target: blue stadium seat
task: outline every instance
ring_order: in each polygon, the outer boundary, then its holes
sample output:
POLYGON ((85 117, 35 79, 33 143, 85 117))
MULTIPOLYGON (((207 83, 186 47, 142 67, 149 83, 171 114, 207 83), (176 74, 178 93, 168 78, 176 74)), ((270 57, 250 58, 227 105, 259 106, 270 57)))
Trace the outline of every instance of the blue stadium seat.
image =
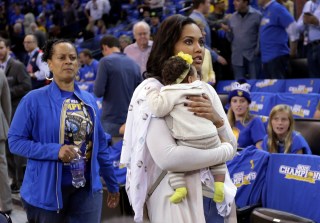
POLYGON ((320 203, 320 165, 319 167, 320 160, 320 156, 308 155, 286 154, 271 154, 269 160, 266 179, 266 190, 263 196, 263 207, 274 209, 291 213, 302 217, 311 219, 316 222, 320 222, 320 213, 319 209, 320 203))
POLYGON ((93 83, 81 82, 76 82, 76 83, 81 90, 83 90, 87 91, 91 93, 93 92, 93 83))
POLYGON ((295 119, 296 118, 312 118, 317 107, 319 100, 319 95, 317 94, 296 94, 286 93, 276 94, 276 104, 286 104, 290 106, 292 110, 295 119))
MULTIPOLYGON (((231 84, 237 80, 219 80, 216 85, 215 88, 217 92, 217 93, 222 94, 228 94, 231 90, 231 84)), ((251 88, 250 91, 252 92, 253 87, 258 80, 252 79, 248 79, 250 80, 246 80, 249 85, 250 83, 251 88)))
POLYGON ((258 116, 260 117, 265 127, 267 133, 267 129, 269 116, 262 115, 258 116))
POLYGON ((261 206, 261 200, 263 189, 265 185, 265 179, 269 156, 269 153, 265 151, 257 149, 255 146, 249 146, 238 153, 232 160, 227 162, 227 166, 230 174, 230 176, 237 188, 237 193, 235 199, 236 204, 237 208, 237 217, 239 223, 247 223, 250 217, 252 210, 256 207, 261 206))
POLYGON ((287 80, 273 79, 265 79, 263 80, 257 80, 254 85, 251 86, 251 92, 274 92, 272 93, 279 92, 284 92, 285 90, 285 81, 287 80))
POLYGON ((234 80, 222 80, 218 81, 215 87, 217 93, 220 94, 228 94, 231 90, 231 84, 236 81, 234 80))
POLYGON ((266 171, 268 165, 269 153, 265 151, 257 149, 255 146, 249 146, 238 153, 232 160, 227 162, 227 165, 231 178, 238 189, 236 196, 236 204, 238 208, 242 208, 249 205, 253 205, 261 202, 261 198, 262 192, 265 182, 266 171))
POLYGON ((298 94, 299 94, 320 93, 320 80, 319 78, 317 79, 287 79, 286 82, 285 92, 289 93, 298 94))
POLYGON ((272 93, 264 92, 251 92, 251 99, 252 101, 249 108, 251 113, 257 115, 269 116, 269 114, 271 110, 276 104, 276 94, 272 93))

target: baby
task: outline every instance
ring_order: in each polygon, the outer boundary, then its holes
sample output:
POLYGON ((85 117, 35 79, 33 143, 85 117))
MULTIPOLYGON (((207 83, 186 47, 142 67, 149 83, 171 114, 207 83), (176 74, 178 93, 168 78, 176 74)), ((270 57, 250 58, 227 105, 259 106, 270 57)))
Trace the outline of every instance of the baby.
MULTIPOLYGON (((221 143, 216 127, 212 122, 204 118, 196 116, 191 112, 187 110, 185 103, 186 97, 192 95, 197 95, 201 96, 203 93, 210 94, 209 90, 205 83, 198 80, 197 76, 197 72, 195 68, 192 64, 193 61, 191 55, 179 52, 177 56, 173 56, 166 61, 162 73, 163 82, 166 86, 162 87, 160 92, 155 88, 148 89, 147 94, 147 103, 153 114, 158 117, 164 117, 167 125, 172 135, 177 141, 177 145, 187 146, 202 149, 217 148, 221 143)), ((175 191, 169 200, 173 203, 180 203, 187 193, 186 183, 184 177, 184 173, 169 172, 169 184, 175 191)), ((216 202, 222 202, 224 199, 224 183, 226 168, 225 164, 215 165, 209 168, 214 178, 214 195, 213 200, 216 202)))

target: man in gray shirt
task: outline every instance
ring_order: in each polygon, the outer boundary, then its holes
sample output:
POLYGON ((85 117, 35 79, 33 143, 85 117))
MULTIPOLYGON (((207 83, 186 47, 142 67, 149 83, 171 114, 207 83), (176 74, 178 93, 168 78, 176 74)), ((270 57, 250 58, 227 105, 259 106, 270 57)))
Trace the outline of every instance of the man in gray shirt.
POLYGON ((227 39, 231 42, 232 46, 232 56, 231 60, 235 79, 239 79, 246 78, 256 79, 259 75, 261 70, 261 62, 258 56, 259 52, 259 30, 261 18, 261 13, 250 6, 249 5, 249 0, 234 0, 234 4, 236 12, 234 12, 228 21, 228 25, 221 24, 222 28, 226 31, 227 35, 227 39))

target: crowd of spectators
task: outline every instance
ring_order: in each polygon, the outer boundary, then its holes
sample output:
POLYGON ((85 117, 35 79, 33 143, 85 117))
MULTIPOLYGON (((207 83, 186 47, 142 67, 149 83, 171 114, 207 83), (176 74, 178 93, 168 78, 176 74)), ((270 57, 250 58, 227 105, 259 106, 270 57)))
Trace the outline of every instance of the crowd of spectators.
MULTIPOLYGON (((225 0, 188 0, 184 1, 164 0, 123 0, 119 1, 109 0, 62 0, 58 1, 42 0, 34 0, 30 1, 9 1, 0 5, 0 18, 4 18, 0 23, 0 36, 11 39, 11 49, 17 59, 24 62, 26 54, 23 44, 24 37, 28 34, 36 35, 40 50, 47 38, 69 38, 82 48, 89 48, 87 44, 82 47, 81 43, 99 38, 106 34, 110 34, 119 37, 124 34, 127 42, 131 42, 137 39, 132 28, 135 23, 143 19, 150 27, 150 40, 154 38, 161 22, 169 15, 179 13, 190 16, 194 19, 199 20, 204 26, 206 41, 206 48, 210 50, 215 74, 217 80, 248 78, 258 79, 269 78, 288 78, 292 72, 290 68, 290 58, 307 57, 310 66, 309 73, 312 77, 316 77, 315 68, 318 63, 315 58, 318 52, 318 40, 320 36, 316 27, 317 19, 317 1, 307 1, 299 18, 298 13, 294 13, 294 3, 290 0, 283 1, 257 0, 252 1, 242 0, 237 0, 227 6, 225 0), (272 21, 283 21, 276 26, 279 33, 274 32, 272 21), (269 17, 268 9, 272 12, 274 16, 269 17), (307 13, 311 13, 308 18, 307 13), (269 18, 278 18, 273 20, 269 18), (274 42, 273 38, 277 38, 274 42)), ((102 56, 100 52, 92 55, 98 59, 102 56)))
MULTIPOLYGON (((81 42, 99 35, 107 34, 108 28, 115 27, 121 23, 128 23, 129 19, 127 14, 130 14, 125 5, 129 6, 130 11, 134 10, 136 15, 134 19, 138 20, 143 18, 143 13, 150 12, 147 16, 149 18, 148 23, 152 24, 151 27, 152 32, 154 35, 160 22, 162 8, 165 1, 135 1, 123 0, 119 1, 113 0, 62 0, 56 1, 50 0, 12 1, 4 1, 0 2, 0 36, 11 40, 11 45, 10 47, 16 58, 23 62, 25 60, 26 54, 23 44, 24 37, 28 34, 35 34, 38 40, 39 48, 42 48, 46 39, 53 38, 67 38, 73 41, 81 42)), ((129 25, 130 31, 133 24, 129 25)))

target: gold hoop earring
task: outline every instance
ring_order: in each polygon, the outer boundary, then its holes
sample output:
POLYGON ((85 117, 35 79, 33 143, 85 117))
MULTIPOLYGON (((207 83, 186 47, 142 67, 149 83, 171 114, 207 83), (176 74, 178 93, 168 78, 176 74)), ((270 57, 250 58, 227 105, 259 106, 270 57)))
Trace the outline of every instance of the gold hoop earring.
POLYGON ((53 76, 51 70, 49 73, 49 78, 45 73, 45 76, 46 80, 52 81, 53 80, 53 76), (50 77, 51 75, 52 77, 51 79, 50 77))

